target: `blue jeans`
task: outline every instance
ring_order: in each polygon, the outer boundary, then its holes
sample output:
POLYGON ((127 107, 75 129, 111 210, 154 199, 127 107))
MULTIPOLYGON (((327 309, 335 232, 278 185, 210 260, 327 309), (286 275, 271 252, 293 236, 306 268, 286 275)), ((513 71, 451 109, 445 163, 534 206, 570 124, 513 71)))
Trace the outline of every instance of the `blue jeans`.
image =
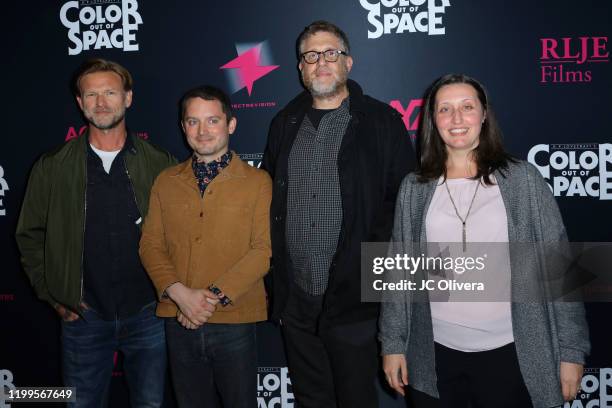
POLYGON ((62 343, 64 384, 70 387, 76 387, 76 403, 67 405, 75 408, 106 407, 108 403, 108 391, 113 369, 115 351, 121 351, 124 356, 124 370, 129 390, 131 407, 138 408, 161 407, 164 399, 165 380, 167 361, 163 320, 155 316, 155 303, 146 306, 135 316, 110 321, 102 320, 95 311, 90 309, 83 312, 82 317, 72 322, 62 322, 62 343))
POLYGON ((195 330, 184 329, 175 318, 167 318, 166 328, 171 375, 179 408, 197 407, 251 408, 257 407, 256 370, 257 359, 256 342, 256 323, 226 324, 207 323, 195 330))

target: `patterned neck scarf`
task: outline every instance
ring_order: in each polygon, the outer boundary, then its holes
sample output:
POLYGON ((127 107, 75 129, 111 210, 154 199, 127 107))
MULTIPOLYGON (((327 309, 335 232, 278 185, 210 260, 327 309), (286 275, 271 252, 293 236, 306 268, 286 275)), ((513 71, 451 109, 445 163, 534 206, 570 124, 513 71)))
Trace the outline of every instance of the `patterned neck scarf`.
POLYGON ((232 152, 229 151, 224 154, 210 163, 200 162, 197 161, 197 157, 193 154, 192 161, 192 166, 198 185, 202 197, 207 187, 219 173, 223 169, 228 166, 232 158, 232 152))

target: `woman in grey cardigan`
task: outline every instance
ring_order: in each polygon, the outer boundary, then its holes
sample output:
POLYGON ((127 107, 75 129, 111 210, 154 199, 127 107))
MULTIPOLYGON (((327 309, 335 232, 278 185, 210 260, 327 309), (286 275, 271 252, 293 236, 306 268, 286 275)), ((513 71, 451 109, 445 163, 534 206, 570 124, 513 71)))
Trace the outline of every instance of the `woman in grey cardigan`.
POLYGON ((561 215, 548 186, 535 168, 526 162, 513 159, 502 148, 500 131, 490 108, 484 88, 475 80, 466 76, 451 74, 441 78, 432 85, 425 102, 422 120, 420 169, 405 178, 398 195, 392 240, 395 252, 419 257, 428 242, 459 242, 466 250, 467 242, 501 242, 508 249, 502 266, 496 268, 500 282, 507 282, 509 297, 504 301, 486 303, 468 302, 431 302, 427 291, 408 290, 382 304, 380 327, 384 372, 390 386, 403 395, 405 385, 432 397, 433 406, 458 408, 467 407, 554 407, 574 398, 579 390, 584 361, 590 347, 583 305, 576 302, 554 302, 549 299, 527 301, 535 277, 541 275, 543 254, 537 251, 512 250, 514 243, 530 243, 533 248, 539 247, 538 243, 565 242, 567 238, 561 215))

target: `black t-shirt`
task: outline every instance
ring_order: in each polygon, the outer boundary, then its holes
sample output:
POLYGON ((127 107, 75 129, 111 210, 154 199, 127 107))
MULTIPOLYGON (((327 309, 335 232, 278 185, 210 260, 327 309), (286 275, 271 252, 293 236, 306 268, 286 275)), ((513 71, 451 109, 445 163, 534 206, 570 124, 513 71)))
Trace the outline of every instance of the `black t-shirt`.
POLYGON ((308 109, 307 115, 314 128, 317 129, 324 115, 337 109, 317 109, 313 107, 312 107, 308 109))

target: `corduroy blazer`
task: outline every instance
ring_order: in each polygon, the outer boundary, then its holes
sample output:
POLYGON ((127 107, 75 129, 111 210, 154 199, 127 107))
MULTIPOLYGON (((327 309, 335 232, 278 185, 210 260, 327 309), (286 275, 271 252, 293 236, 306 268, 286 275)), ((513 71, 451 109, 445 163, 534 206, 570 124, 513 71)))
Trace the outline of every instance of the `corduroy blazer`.
POLYGON ((177 312, 176 304, 161 295, 171 283, 180 282, 191 288, 206 288, 213 283, 230 298, 233 304, 225 307, 218 306, 212 317, 208 321, 212 323, 245 323, 265 320, 267 316, 263 276, 268 272, 271 254, 269 220, 269 212, 272 190, 271 179, 265 171, 251 167, 234 154, 229 165, 215 177, 201 196, 193 170, 191 158, 181 164, 164 170, 156 180, 152 188, 148 214, 143 227, 140 249, 141 259, 157 290, 160 298, 156 314, 162 317, 175 317, 177 312))

